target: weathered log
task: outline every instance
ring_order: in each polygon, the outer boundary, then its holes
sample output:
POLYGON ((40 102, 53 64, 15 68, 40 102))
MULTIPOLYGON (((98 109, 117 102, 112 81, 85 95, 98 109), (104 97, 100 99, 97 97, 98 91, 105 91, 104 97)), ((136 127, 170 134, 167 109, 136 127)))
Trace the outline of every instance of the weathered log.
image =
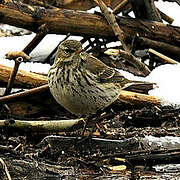
MULTIPOLYGON (((48 8, 54 8, 56 7, 68 9, 81 10, 87 10, 91 8, 95 7, 95 3, 92 2, 94 1, 88 0, 57 0, 53 0, 55 1, 49 0, 45 0, 47 1, 41 0, 24 0, 21 2, 27 3, 31 5, 42 6, 48 8)), ((106 4, 109 7, 114 8, 121 0, 103 0, 106 4)))
MULTIPOLYGON (((49 33, 61 34, 65 34, 70 33, 73 35, 88 36, 93 37, 97 37, 116 38, 110 27, 108 25, 105 19, 101 16, 80 11, 76 11, 63 9, 43 9, 38 7, 34 7, 28 8, 27 6, 20 4, 16 7, 14 4, 10 4, 6 5, 0 4, 1 22, 30 30, 36 32, 38 27, 43 24, 48 24, 49 33), (21 11, 18 10, 21 9, 21 11)), ((125 17, 117 17, 117 20, 120 26, 129 38, 131 38, 138 34, 140 37, 144 37, 180 46, 180 28, 175 26, 167 25, 162 23, 143 21, 131 18, 125 17)))
MULTIPOLYGON (((131 157, 135 156, 142 154, 151 153, 151 151, 155 153, 165 153, 166 150, 169 154, 168 150, 172 152, 177 150, 178 154, 180 153, 180 138, 178 137, 169 136, 163 137, 146 136, 144 137, 138 137, 126 138, 125 140, 113 139, 97 138, 93 138, 91 139, 92 151, 96 151, 96 149, 101 149, 103 151, 107 152, 105 153, 114 151, 114 157, 116 157, 122 155, 122 157, 126 156, 131 157), (116 153, 119 152, 121 153, 116 153)), ((51 136, 47 136, 41 141, 43 142, 41 143, 50 144, 53 149, 57 149, 61 150, 63 149, 67 149, 74 144, 77 144, 82 146, 87 143, 87 141, 83 141, 83 137, 71 137, 57 136, 49 135, 51 136)), ((107 155, 103 156, 107 158, 107 155)))
MULTIPOLYGON (((47 84, 47 77, 45 76, 34 73, 27 72, 22 70, 19 70, 17 74, 16 78, 14 82, 14 85, 17 85, 21 87, 27 88, 31 88, 43 85, 43 84, 47 84)), ((12 68, 5 66, 0 64, 0 81, 4 82, 8 82, 9 77, 12 70, 12 68)))
POLYGON ((0 128, 11 128, 26 132, 42 132, 46 133, 51 132, 61 132, 77 130, 77 129, 82 128, 84 127, 85 121, 82 119, 72 119, 70 120, 59 120, 41 121, 30 121, 14 120, 9 122, 6 120, 0 120, 0 128))
POLYGON ((179 46, 175 46, 168 43, 162 42, 156 40, 152 40, 144 37, 136 37, 133 43, 134 43, 134 49, 140 49, 151 48, 156 50, 164 54, 173 58, 177 59, 177 61, 180 61, 180 48, 179 46))

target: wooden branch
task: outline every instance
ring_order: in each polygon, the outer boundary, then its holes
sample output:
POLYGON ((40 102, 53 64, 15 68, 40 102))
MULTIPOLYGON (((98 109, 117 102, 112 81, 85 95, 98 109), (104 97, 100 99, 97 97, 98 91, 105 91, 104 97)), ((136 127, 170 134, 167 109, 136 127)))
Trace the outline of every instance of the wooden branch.
POLYGON ((48 31, 49 33, 62 34, 68 34, 69 32, 74 35, 84 35, 95 36, 100 35, 103 31, 107 31, 104 34, 106 37, 109 36, 109 31, 112 35, 113 34, 111 30, 105 30, 108 26, 106 22, 103 17, 95 15, 81 11, 77 11, 65 9, 43 9, 39 7, 32 6, 28 6, 24 4, 19 4, 16 6, 10 3, 5 5, 1 4, 0 5, 0 12, 3 16, 1 17, 2 22, 10 24, 16 26, 31 30, 32 31, 37 32, 39 26, 43 24, 47 24, 48 31), (18 10, 21 9, 21 11, 18 10))
POLYGON ((106 6, 103 2, 102 0, 95 0, 100 7, 100 8, 108 22, 111 27, 112 28, 115 35, 116 36, 117 36, 121 43, 123 47, 126 52, 124 52, 129 58, 129 56, 132 57, 128 59, 134 66, 138 68, 139 71, 143 73, 145 76, 149 74, 150 72, 150 71, 146 65, 144 64, 138 59, 131 54, 131 50, 129 46, 127 45, 125 41, 126 39, 125 33, 122 30, 117 23, 117 22, 112 12, 108 11, 107 7, 106 6))
MULTIPOLYGON (((116 38, 112 30, 108 25, 105 19, 101 16, 95 15, 80 11, 76 11, 63 9, 44 9, 32 6, 31 10, 26 6, 22 4, 15 5, 10 3, 7 5, 0 4, 0 13, 2 14, 1 19, 1 23, 4 23, 27 29, 32 31, 37 32, 38 27, 43 24, 47 24, 49 33, 60 34, 66 34, 70 33, 73 35, 88 36, 93 37, 97 37, 116 38)), ((131 18, 123 17, 117 17, 118 24, 125 33, 127 37, 131 38, 138 34, 140 37, 144 37, 164 42, 178 46, 180 46, 180 27, 173 26, 169 25, 168 26, 162 23, 159 23, 143 21, 131 18)))
MULTIPOLYGON (((112 154, 109 156, 114 157, 121 156, 126 158, 127 157, 140 156, 140 154, 142 155, 154 153, 160 154, 165 152, 170 153, 173 151, 177 151, 180 156, 180 144, 179 142, 180 138, 178 137, 166 136, 168 137, 163 137, 145 136, 144 138, 138 137, 127 138, 124 140, 115 139, 95 138, 91 138, 92 147, 91 151, 96 151, 97 149, 98 148, 106 152, 106 155, 102 155, 101 157, 107 158, 107 152, 109 152, 112 154), (111 152, 113 151, 114 153, 111 152), (121 153, 116 153, 119 152, 121 153)), ((46 144, 50 144, 52 149, 69 149, 74 143, 74 145, 83 146, 84 148, 84 144, 88 142, 87 141, 83 141, 82 137, 73 137, 55 136, 49 135, 51 136, 46 136, 42 141, 41 143, 46 144), (80 142, 82 143, 77 143, 80 142)))
POLYGON ((22 51, 23 52, 16 53, 18 52, 11 52, 6 55, 6 58, 8 58, 8 57, 14 60, 15 62, 15 64, 13 70, 10 75, 10 77, 8 81, 8 82, 4 95, 6 95, 10 94, 10 93, 12 89, 12 87, 14 83, 15 78, 19 68, 20 63, 24 61, 25 59, 29 59, 28 58, 27 54, 31 54, 29 53, 32 52, 32 51, 39 43, 45 36, 46 35, 48 30, 47 29, 45 24, 41 25, 38 29, 38 31, 39 31, 33 39, 22 51), (21 56, 16 56, 19 54, 21 56), (22 57, 21 55, 22 53, 22 57))
POLYGON ((126 35, 125 34, 119 26, 115 18, 115 17, 111 11, 109 11, 105 4, 102 0, 94 0, 99 6, 106 19, 107 20, 115 35, 116 36, 117 36, 121 43, 125 51, 126 50, 128 52, 132 51, 130 49, 125 42, 126 38, 126 35))
MULTIPOLYGON (((40 86, 44 84, 47 84, 47 77, 42 75, 40 75, 33 73, 28 72, 21 70, 19 70, 16 76, 16 78, 14 82, 14 84, 22 87, 29 88, 40 86)), ((5 82, 7 82, 9 78, 10 74, 12 70, 12 68, 5 66, 0 64, 0 81, 5 82)))
POLYGON ((0 104, 2 104, 11 102, 27 97, 32 96, 36 96, 40 93, 46 92, 47 93, 47 97, 48 99, 49 88, 47 84, 46 84, 44 85, 43 85, 39 87, 38 87, 25 91, 13 94, 1 97, 0 98, 0 104))
POLYGON ((149 49, 149 52, 159 57, 162 62, 167 63, 173 64, 177 64, 180 63, 176 61, 158 52, 152 49, 149 49))
POLYGON ((124 0, 118 4, 113 10, 113 13, 116 14, 120 13, 123 9, 129 2, 129 0, 124 0))
POLYGON ((4 95, 6 95, 10 94, 10 93, 12 89, 15 78, 18 71, 19 66, 20 64, 23 60, 23 58, 21 57, 19 57, 15 59, 14 62, 15 62, 14 67, 10 75, 6 89, 4 93, 4 95))
POLYGON ((28 61, 29 59, 30 61, 30 58, 27 54, 22 51, 12 51, 14 52, 9 52, 5 55, 6 59, 13 60, 14 60, 19 57, 22 57, 23 59, 28 61))
MULTIPOLYGON (((13 94, 6 96, 0 97, 0 104, 8 104, 12 111, 11 113, 16 115, 23 116, 31 115, 36 114, 39 112, 47 111, 47 106, 49 107, 50 105, 54 107, 54 112, 60 110, 61 106, 55 102, 50 92, 47 84, 40 87, 35 88, 25 91, 13 94), (33 98, 39 99, 38 103, 41 99, 46 98, 46 100, 42 102, 41 101, 41 105, 35 102, 38 101, 33 98), (33 99, 33 103, 28 100, 33 99), (30 107, 31 111, 27 111, 30 107)), ((134 106, 143 106, 151 104, 152 105, 160 105, 161 101, 161 100, 156 97, 148 95, 133 92, 125 91, 121 91, 121 93, 118 100, 120 104, 121 103, 124 102, 122 103, 130 104, 134 106)))
POLYGON ((6 164, 3 160, 4 159, 0 158, 0 163, 2 164, 3 170, 4 170, 8 180, 12 180, 11 175, 10 177, 9 171, 6 164))
POLYGON ((38 27, 36 35, 30 42, 22 51, 27 54, 29 55, 33 50, 41 41, 47 34, 48 33, 48 29, 46 25, 47 24, 43 24, 39 27, 38 27))
POLYGON ((144 106, 149 104, 154 105, 159 105, 161 104, 161 100, 157 97, 149 95, 143 94, 127 91, 121 91, 120 95, 118 99, 121 102, 130 103, 128 104, 134 105, 141 106, 139 105, 144 106))
POLYGON ((55 102, 49 91, 49 88, 47 84, 42 86, 28 90, 1 97, 0 98, 0 105, 5 104, 7 104, 9 108, 11 114, 23 117, 34 115, 40 113, 47 113, 48 111, 52 111, 52 113, 58 112, 62 110, 61 106, 55 102), (52 107, 54 108, 50 108, 50 106, 52 107), (43 102, 42 100, 43 98, 43 102))
POLYGON ((71 120, 59 120, 41 121, 27 121, 17 120, 13 120, 13 122, 9 122, 6 120, 0 120, 0 128, 15 128, 21 131, 30 132, 46 132, 44 133, 53 132, 60 132, 78 130, 76 129, 82 128, 84 127, 85 121, 82 119, 75 119, 71 120))
POLYGON ((164 20, 170 24, 172 24, 174 20, 174 19, 169 16, 157 8, 157 9, 159 12, 163 20, 164 20))
POLYGON ((168 43, 152 40, 144 37, 143 37, 136 37, 133 43, 134 43, 134 49, 139 49, 152 48, 166 55, 177 58, 177 60, 179 60, 180 52, 180 47, 178 46, 172 45, 168 43))
MULTIPOLYGON (((120 95, 119 97, 119 101, 125 102, 136 105, 138 104, 140 105, 149 104, 160 105, 161 101, 160 99, 154 96, 152 96, 144 94, 127 91, 122 90, 120 95)), ((50 94, 48 85, 47 84, 40 87, 34 88, 30 90, 25 91, 14 94, 13 94, 6 96, 0 97, 0 104, 5 103, 13 102, 13 101, 21 99, 25 97, 32 96, 37 96, 38 93, 46 92, 47 97, 48 99, 49 94, 50 94)))
POLYGON ((132 9, 134 13, 136 18, 144 20, 149 20, 162 22, 162 19, 159 12, 155 6, 154 4, 154 0, 150 0, 146 1, 142 0, 131 0, 132 9))
POLYGON ((119 56, 123 58, 128 61, 128 62, 132 64, 137 68, 139 72, 138 75, 143 76, 145 76, 149 74, 150 72, 150 71, 146 65, 140 61, 141 60, 137 58, 133 55, 132 54, 125 51, 121 49, 115 50, 117 49, 109 49, 104 53, 110 55, 119 56))

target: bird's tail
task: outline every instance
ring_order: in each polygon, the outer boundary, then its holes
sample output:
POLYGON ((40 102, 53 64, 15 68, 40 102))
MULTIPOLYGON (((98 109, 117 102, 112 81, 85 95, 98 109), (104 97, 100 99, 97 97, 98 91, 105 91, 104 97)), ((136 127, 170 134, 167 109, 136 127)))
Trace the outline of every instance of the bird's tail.
POLYGON ((155 83, 148 82, 138 81, 132 81, 128 83, 123 87, 123 90, 131 91, 140 93, 144 93, 147 94, 149 90, 153 89, 158 85, 155 83))

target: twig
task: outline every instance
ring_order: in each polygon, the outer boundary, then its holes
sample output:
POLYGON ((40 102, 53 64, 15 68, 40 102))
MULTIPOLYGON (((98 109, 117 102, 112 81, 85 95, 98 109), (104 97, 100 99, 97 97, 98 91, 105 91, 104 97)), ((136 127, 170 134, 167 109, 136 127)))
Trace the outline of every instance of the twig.
POLYGON ((139 71, 139 75, 145 75, 145 76, 149 74, 150 72, 150 71, 146 65, 141 62, 139 58, 137 58, 133 55, 132 54, 125 51, 121 49, 110 49, 106 51, 105 54, 117 56, 120 56, 126 60, 130 63, 134 65, 139 71))
POLYGON ((5 91, 4 95, 6 95, 10 94, 12 87, 14 83, 15 78, 19 68, 20 63, 25 59, 22 58, 26 57, 24 58, 28 59, 28 56, 25 54, 29 54, 39 43, 45 36, 47 34, 48 30, 45 24, 44 24, 40 26, 38 31, 39 31, 33 39, 33 40, 22 50, 23 51, 18 54, 21 56, 17 57, 18 53, 14 52, 11 52, 6 55, 6 58, 14 59, 15 63, 13 70, 8 81, 8 84, 5 91))
POLYGON ((159 12, 163 20, 164 20, 170 24, 172 24, 174 20, 174 19, 169 16, 157 8, 157 9, 159 12))
POLYGON ((47 24, 42 24, 38 29, 36 36, 31 40, 31 41, 22 51, 27 54, 30 54, 32 51, 40 42, 46 35, 48 31, 48 29, 46 25, 47 24))
POLYGON ((125 6, 129 3, 129 0, 124 0, 116 6, 113 11, 114 14, 116 14, 120 13, 125 6))
POLYGON ((150 71, 147 66, 140 61, 140 60, 133 56, 130 52, 131 51, 129 47, 126 45, 125 41, 126 37, 125 34, 120 28, 115 18, 115 17, 112 12, 108 11, 107 7, 106 6, 102 0, 94 0, 99 6, 101 9, 101 10, 103 13, 109 24, 113 30, 115 34, 121 42, 123 47, 126 52, 123 53, 126 54, 127 57, 131 57, 132 58, 132 62, 130 62, 136 66, 134 67, 137 67, 145 76, 149 74, 150 72, 150 71))
POLYGON ((123 48, 128 52, 130 52, 131 51, 129 47, 127 46, 125 42, 126 38, 126 36, 124 32, 122 31, 117 22, 115 18, 115 17, 112 12, 109 11, 105 4, 102 0, 94 0, 99 6, 105 17, 112 29, 116 37, 117 36, 118 38, 122 44, 123 48))
POLYGON ((8 95, 8 93, 9 95, 12 89, 13 84, 18 70, 20 64, 23 60, 23 58, 21 57, 19 57, 15 59, 15 64, 12 72, 8 81, 8 82, 5 92, 4 91, 4 96, 8 95))
POLYGON ((47 84, 36 88, 35 88, 25 91, 13 94, 6 96, 0 97, 0 104, 2 104, 14 101, 15 100, 22 98, 38 93, 48 91, 49 89, 48 85, 47 84))
POLYGON ((149 49, 148 51, 153 54, 159 57, 164 63, 176 64, 180 63, 176 61, 158 52, 152 49, 149 49))
POLYGON ((0 120, 0 125, 1 129, 3 127, 9 128, 7 127, 16 128, 22 131, 29 132, 57 132, 72 131, 76 130, 80 128, 83 128, 85 122, 84 119, 80 118, 82 119, 63 120, 59 120, 41 121, 27 121, 15 120, 11 123, 6 124, 6 120, 0 120))
POLYGON ((12 150, 14 151, 18 151, 16 150, 20 148, 18 147, 22 147, 22 143, 20 143, 12 150))
POLYGON ((7 167, 5 163, 2 158, 0 158, 0 162, 3 166, 3 168, 5 172, 8 179, 9 180, 11 180, 12 179, 10 175, 7 167))

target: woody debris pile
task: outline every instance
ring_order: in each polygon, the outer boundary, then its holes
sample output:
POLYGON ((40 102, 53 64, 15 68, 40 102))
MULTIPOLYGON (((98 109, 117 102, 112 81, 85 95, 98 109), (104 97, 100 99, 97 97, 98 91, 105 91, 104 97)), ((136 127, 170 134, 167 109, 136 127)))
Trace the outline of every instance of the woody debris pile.
MULTIPOLYGON (((31 53, 48 34, 66 35, 59 42, 58 46, 45 58, 38 63, 52 65, 59 44, 68 39, 79 37, 85 51, 96 57, 108 66, 129 72, 137 76, 146 77, 156 68, 162 65, 169 64, 179 65, 180 59, 180 27, 171 25, 174 20, 165 12, 155 6, 155 0, 59 0, 52 1, 34 0, 5 0, 0 2, 0 15, 1 25, 6 24, 19 28, 16 33, 0 30, 0 36, 12 36, 35 33, 34 38, 20 51, 12 51, 5 54, 6 59, 14 62, 13 68, 0 64, 0 87, 1 91, 0 102, 0 153, 0 179, 47 179, 52 178, 56 179, 97 178, 147 179, 152 177, 158 179, 180 177, 180 126, 180 108, 172 106, 162 105, 163 100, 159 97, 148 94, 149 90, 155 89, 156 83, 151 83, 147 86, 133 86, 123 89, 118 99, 109 106, 96 114, 81 117, 72 114, 58 104, 51 94, 48 85, 47 74, 29 72, 19 69, 20 64, 32 62, 31 53), (100 11, 92 13, 88 11, 95 7, 99 7, 100 11), (134 18, 130 16, 130 12, 134 13, 134 18)), ((172 3, 180 4, 180 0, 163 0, 172 3)))

